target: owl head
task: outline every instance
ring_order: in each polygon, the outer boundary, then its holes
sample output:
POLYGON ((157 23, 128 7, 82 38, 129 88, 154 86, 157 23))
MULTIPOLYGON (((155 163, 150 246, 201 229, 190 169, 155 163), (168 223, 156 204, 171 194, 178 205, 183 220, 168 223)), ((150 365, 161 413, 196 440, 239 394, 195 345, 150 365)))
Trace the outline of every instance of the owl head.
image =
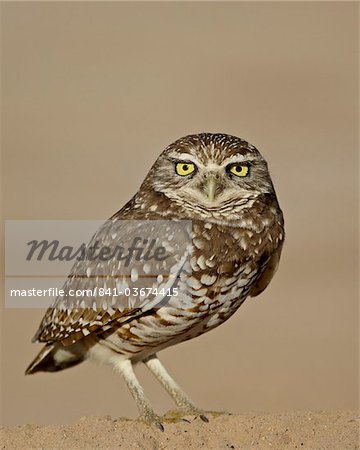
POLYGON ((157 159, 144 183, 146 188, 162 194, 172 201, 186 208, 199 208, 203 210, 214 211, 242 204, 248 199, 255 198, 262 194, 274 193, 274 189, 267 167, 267 163, 256 148, 240 138, 224 134, 201 133, 196 135, 190 135, 177 140, 166 148, 157 159))

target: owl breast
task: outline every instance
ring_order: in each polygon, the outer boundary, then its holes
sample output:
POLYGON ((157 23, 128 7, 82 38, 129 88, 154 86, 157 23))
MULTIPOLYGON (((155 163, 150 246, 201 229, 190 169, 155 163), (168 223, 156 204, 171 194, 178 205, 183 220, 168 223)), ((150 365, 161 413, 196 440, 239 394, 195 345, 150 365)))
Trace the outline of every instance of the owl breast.
POLYGON ((281 227, 276 227, 275 218, 271 220, 267 219, 261 224, 253 224, 249 222, 247 228, 203 222, 194 222, 192 235, 193 249, 190 261, 184 266, 177 280, 178 295, 170 297, 160 307, 155 308, 115 329, 110 330, 100 336, 100 343, 135 360, 141 360, 159 350, 200 335, 218 326, 232 316, 245 300, 265 270, 272 255, 281 244, 281 227))

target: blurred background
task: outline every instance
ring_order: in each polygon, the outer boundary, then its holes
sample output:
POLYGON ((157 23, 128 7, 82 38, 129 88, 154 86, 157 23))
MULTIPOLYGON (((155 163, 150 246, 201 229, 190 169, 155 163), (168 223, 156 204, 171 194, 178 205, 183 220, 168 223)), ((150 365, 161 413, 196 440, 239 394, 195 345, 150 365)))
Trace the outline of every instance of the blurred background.
MULTIPOLYGON (((3 218, 8 219, 107 219, 134 194, 156 157, 169 143, 186 134, 205 131, 233 133, 256 145, 267 159, 286 222, 287 238, 279 271, 268 289, 259 298, 249 299, 229 321, 212 332, 161 353, 165 365, 198 405, 204 408, 242 412, 356 408, 358 399, 358 308, 357 300, 358 120, 358 57, 357 34, 358 4, 354 2, 280 3, 20 3, 2 2, 2 144, 3 218)), ((85 363, 64 372, 23 376, 26 367, 41 347, 30 342, 43 315, 43 310, 2 309, 2 379, 1 396, 3 424, 42 423, 69 423, 85 415, 137 416, 136 407, 120 376, 108 368, 85 363)), ((160 413, 171 407, 171 401, 144 367, 136 370, 149 396, 160 413)))

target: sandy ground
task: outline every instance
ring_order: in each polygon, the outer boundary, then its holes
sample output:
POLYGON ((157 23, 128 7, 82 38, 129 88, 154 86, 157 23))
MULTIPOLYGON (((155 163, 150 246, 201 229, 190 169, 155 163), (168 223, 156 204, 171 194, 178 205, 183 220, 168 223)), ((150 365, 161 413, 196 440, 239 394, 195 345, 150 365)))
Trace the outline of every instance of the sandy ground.
POLYGON ((166 423, 164 433, 133 420, 121 419, 113 419, 109 417, 84 417, 74 424, 66 426, 48 426, 26 425, 10 428, 1 428, 2 448, 8 449, 35 448, 39 449, 60 448, 82 449, 89 448, 160 449, 247 449, 251 448, 262 449, 332 449, 336 450, 359 449, 359 414, 353 411, 343 412, 291 412, 280 414, 261 414, 223 415, 216 417, 210 417, 209 423, 205 423, 199 419, 194 419, 190 422, 166 423))

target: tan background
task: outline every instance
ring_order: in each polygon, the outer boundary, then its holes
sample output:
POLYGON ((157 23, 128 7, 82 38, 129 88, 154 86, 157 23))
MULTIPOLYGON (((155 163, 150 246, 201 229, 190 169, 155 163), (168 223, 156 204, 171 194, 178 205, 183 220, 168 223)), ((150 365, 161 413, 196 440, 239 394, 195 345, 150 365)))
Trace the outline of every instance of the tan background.
MULTIPOLYGON (((279 272, 268 290, 259 298, 248 301, 228 323, 206 335, 162 352, 164 362, 194 400, 205 408, 226 409, 234 412, 356 408, 357 400, 357 180, 357 5, 353 3, 214 3, 208 4, 124 3, 42 4, 2 3, 3 158, 4 217, 10 219, 106 219, 131 197, 162 148, 184 134, 203 131, 221 131, 241 136, 256 145, 267 158, 286 220, 287 240, 279 272)), ((4 310, 2 334, 2 403, 4 423, 65 423, 89 414, 136 415, 136 408, 120 377, 108 368, 84 364, 65 372, 24 377, 23 371, 40 347, 29 343, 43 315, 41 310, 4 310)), ((163 411, 172 404, 144 368, 138 368, 139 375, 158 410, 163 411)))

